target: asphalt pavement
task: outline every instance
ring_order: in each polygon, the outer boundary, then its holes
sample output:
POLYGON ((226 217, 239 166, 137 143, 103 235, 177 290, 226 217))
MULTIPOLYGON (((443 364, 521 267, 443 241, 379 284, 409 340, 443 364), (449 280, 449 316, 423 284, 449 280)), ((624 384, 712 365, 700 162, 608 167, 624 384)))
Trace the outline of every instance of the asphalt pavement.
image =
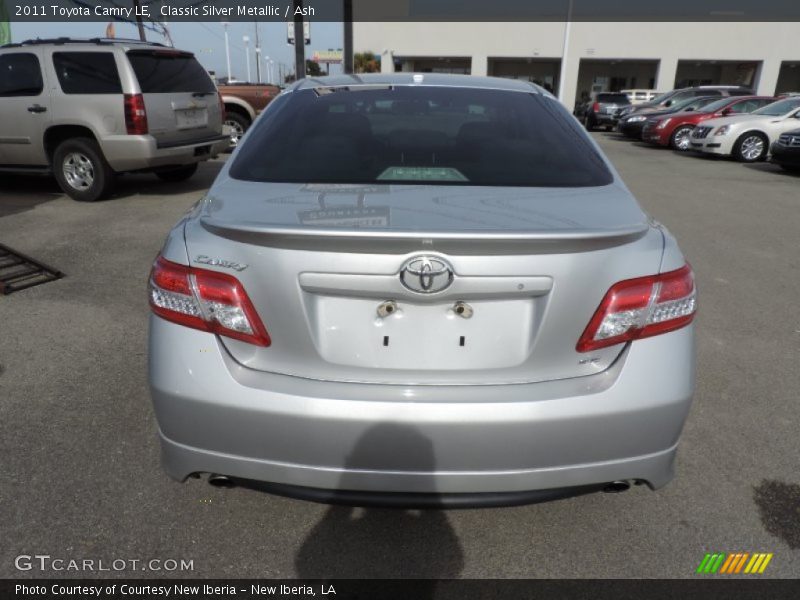
POLYGON ((222 162, 207 162, 190 182, 167 185, 151 175, 125 175, 112 199, 90 205, 71 201, 47 178, 1 176, 0 181, 0 241, 66 272, 66 278, 0 298, 0 562, 0 577, 73 577, 98 575, 91 571, 17 570, 19 555, 49 555, 51 559, 111 561, 191 561, 192 570, 148 571, 138 566, 101 572, 100 576, 150 577, 541 577, 691 577, 706 552, 770 552, 775 554, 763 577, 800 577, 800 310, 800 179, 768 164, 747 166, 725 160, 704 159, 624 141, 612 134, 597 132, 596 137, 648 212, 672 229, 696 272, 700 296, 696 397, 680 446, 676 480, 656 493, 641 485, 621 494, 597 494, 518 508, 452 511, 408 511, 336 508, 273 496, 249 489, 217 489, 196 478, 179 485, 160 471, 156 429, 146 384, 147 272, 169 228, 203 194, 222 162))

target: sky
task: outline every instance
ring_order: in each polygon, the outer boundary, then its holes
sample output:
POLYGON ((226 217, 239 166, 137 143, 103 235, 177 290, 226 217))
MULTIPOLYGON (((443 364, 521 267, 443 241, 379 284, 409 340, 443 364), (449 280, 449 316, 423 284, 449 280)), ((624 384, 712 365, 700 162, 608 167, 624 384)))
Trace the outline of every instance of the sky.
MULTIPOLYGON (((227 75, 223 24, 210 22, 175 22, 167 24, 176 48, 193 52, 206 69, 216 72, 219 78, 227 75)), ((11 26, 12 41, 16 42, 38 37, 104 37, 107 23, 77 22, 70 23, 46 22, 13 22, 11 26)), ((294 47, 286 43, 287 24, 279 22, 260 22, 258 26, 262 49, 262 56, 269 56, 275 63, 273 67, 274 79, 277 83, 278 63, 283 63, 285 73, 294 69, 294 47)), ((231 70, 234 78, 242 80, 247 79, 245 47, 243 36, 250 36, 251 81, 256 81, 254 41, 256 24, 252 22, 232 22, 228 24, 231 60, 231 70)), ((341 49, 343 44, 342 23, 320 22, 311 22, 311 44, 306 47, 306 58, 310 59, 314 50, 341 49)), ((115 22, 116 37, 138 38, 138 32, 134 24, 115 22)), ((163 37, 154 31, 146 30, 148 40, 166 43, 163 37)), ((340 65, 331 65, 331 74, 342 72, 340 65)), ((266 71, 262 68, 262 81, 266 81, 266 71)), ((266 63, 262 58, 262 67, 266 63)))

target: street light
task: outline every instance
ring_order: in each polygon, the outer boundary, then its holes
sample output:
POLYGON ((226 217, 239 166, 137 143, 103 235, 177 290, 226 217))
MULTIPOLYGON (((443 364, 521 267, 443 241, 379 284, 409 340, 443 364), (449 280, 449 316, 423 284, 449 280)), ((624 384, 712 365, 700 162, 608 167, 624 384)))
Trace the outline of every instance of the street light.
POLYGON ((250 60, 249 55, 249 43, 250 39, 248 35, 243 36, 243 41, 245 45, 245 50, 247 74, 247 82, 250 83, 251 81, 250 60))
POLYGON ((262 84, 261 78, 260 61, 259 61, 261 54, 261 49, 258 45, 255 49, 256 53, 257 71, 258 84, 262 84))
POLYGON ((268 55, 264 55, 264 59, 267 66, 267 79, 266 83, 271 84, 272 82, 272 72, 271 65, 273 61, 272 61, 268 55))
POLYGON ((228 83, 230 83, 231 77, 231 67, 230 50, 229 43, 228 26, 228 22, 223 22, 224 30, 225 47, 226 55, 227 71, 227 75, 228 83))

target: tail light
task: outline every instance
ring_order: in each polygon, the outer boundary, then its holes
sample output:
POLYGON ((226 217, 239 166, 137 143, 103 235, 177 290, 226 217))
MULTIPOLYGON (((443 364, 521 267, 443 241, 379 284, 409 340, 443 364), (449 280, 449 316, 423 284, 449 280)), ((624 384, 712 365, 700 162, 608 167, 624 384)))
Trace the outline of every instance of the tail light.
POLYGON ((155 314, 171 322, 265 347, 270 346, 271 340, 241 283, 234 276, 214 271, 184 266, 167 260, 159 256, 152 267, 149 285, 150 305, 155 314))
POLYGON ((124 110, 127 133, 133 135, 144 135, 148 133, 148 125, 144 99, 142 94, 124 94, 124 110))
POLYGON ((585 352, 633 340, 649 337, 679 329, 691 323, 696 312, 696 294, 693 272, 688 264, 680 269, 666 273, 618 282, 609 289, 576 345, 577 352, 585 352))
POLYGON ((225 105, 223 100, 222 95, 219 91, 218 93, 218 97, 221 119, 221 121, 224 123, 226 119, 226 112, 225 105))
POLYGON ((600 112, 600 105, 598 102, 594 102, 591 110, 595 113, 600 112))

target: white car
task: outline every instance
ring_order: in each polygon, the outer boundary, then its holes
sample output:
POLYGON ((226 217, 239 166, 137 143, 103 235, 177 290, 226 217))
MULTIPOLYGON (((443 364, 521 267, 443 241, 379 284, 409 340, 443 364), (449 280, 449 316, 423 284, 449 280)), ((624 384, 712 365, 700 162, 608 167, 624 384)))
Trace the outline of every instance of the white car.
POLYGON ((800 127, 800 97, 791 97, 768 105, 749 114, 739 115, 709 120, 694 129, 691 138, 691 149, 705 153, 720 155, 730 155, 742 162, 755 162, 766 158, 771 144, 783 133, 800 127))

